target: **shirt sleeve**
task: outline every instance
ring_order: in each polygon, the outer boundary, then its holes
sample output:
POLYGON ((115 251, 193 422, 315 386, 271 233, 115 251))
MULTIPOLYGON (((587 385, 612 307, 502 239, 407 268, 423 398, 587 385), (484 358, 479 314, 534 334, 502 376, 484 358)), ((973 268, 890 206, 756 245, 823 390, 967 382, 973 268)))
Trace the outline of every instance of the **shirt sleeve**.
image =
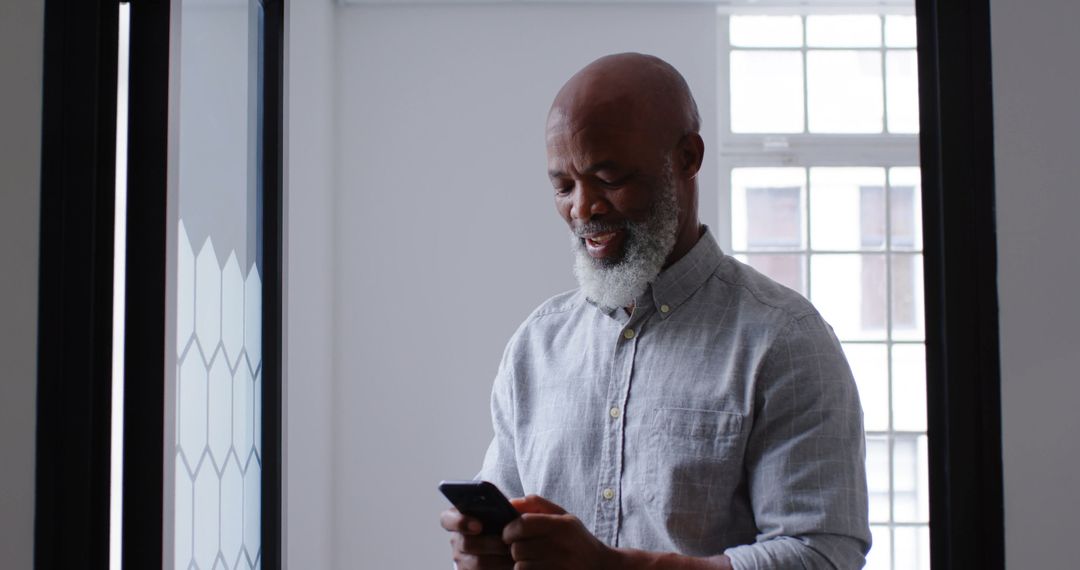
POLYGON ((494 383, 491 396, 491 415, 494 435, 485 455, 481 470, 476 478, 494 483, 506 496, 512 498, 524 496, 517 467, 514 432, 514 393, 511 351, 512 340, 505 352, 494 383))
POLYGON ((857 389, 840 345, 830 327, 816 313, 792 321, 777 338, 764 357, 756 377, 754 418, 746 453, 746 476, 758 533, 755 544, 736 546, 725 551, 736 570, 794 569, 862 569, 871 541, 869 530, 863 423, 857 389))

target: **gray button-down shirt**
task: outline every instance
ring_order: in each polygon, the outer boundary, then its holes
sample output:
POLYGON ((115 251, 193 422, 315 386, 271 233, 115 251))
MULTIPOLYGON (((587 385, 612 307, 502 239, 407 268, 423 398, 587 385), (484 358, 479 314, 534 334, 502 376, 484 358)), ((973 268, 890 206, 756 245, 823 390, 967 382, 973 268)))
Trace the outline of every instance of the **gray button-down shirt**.
POLYGON ((708 230, 690 252, 659 275, 628 316, 624 310, 602 311, 576 290, 549 299, 531 314, 508 343, 492 393, 494 436, 479 476, 496 484, 512 497, 535 493, 562 505, 608 545, 704 556, 727 553, 736 568, 861 568, 870 543, 861 407, 851 373, 832 330, 807 300, 722 253, 708 230))

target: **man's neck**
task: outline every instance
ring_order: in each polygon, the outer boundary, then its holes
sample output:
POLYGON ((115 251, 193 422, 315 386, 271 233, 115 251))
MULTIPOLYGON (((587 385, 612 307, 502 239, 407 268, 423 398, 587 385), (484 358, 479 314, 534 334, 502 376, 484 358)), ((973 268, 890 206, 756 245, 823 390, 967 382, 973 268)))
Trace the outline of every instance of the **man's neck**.
POLYGON ((665 261, 662 269, 666 269, 672 265, 688 253, 697 243, 704 234, 707 227, 699 222, 695 221, 694 229, 681 230, 676 242, 671 252, 665 261))

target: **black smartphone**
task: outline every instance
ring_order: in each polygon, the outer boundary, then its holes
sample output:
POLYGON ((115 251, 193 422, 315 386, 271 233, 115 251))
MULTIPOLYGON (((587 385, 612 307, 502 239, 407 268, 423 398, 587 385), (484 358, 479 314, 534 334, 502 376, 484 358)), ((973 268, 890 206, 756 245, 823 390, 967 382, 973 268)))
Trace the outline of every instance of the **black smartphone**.
POLYGON ((468 481, 442 481, 438 488, 442 493, 461 513, 479 520, 482 526, 481 534, 490 535, 500 535, 507 524, 519 517, 519 513, 505 496, 494 484, 484 481, 472 480, 468 481))

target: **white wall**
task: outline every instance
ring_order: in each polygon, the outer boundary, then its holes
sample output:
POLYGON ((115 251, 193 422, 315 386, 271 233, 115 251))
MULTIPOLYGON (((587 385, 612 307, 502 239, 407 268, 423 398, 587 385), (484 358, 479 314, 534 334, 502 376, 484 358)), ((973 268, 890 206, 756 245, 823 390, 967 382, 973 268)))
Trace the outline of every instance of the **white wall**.
MULTIPOLYGON (((632 50, 653 53, 668 60, 684 73, 702 108, 707 148, 715 148, 715 10, 708 6, 476 5, 452 6, 341 7, 337 19, 336 157, 334 327, 334 486, 335 568, 439 568, 448 565, 448 539, 436 520, 446 501, 435 491, 439 479, 473 477, 491 434, 487 402, 491 384, 505 342, 522 319, 546 297, 573 286, 565 225, 555 214, 546 171, 543 125, 552 97, 573 72, 601 54, 632 50)), ((716 200, 706 191, 701 208, 706 223, 715 224, 716 200)), ((715 188, 716 166, 708 161, 701 178, 703 188, 715 188)))
POLYGON ((334 73, 333 0, 293 0, 286 3, 286 55, 286 157, 285 345, 284 428, 284 556, 286 567, 296 570, 332 568, 333 534, 331 530, 333 465, 331 421, 333 290, 332 195, 334 175, 333 130, 334 73))
POLYGON ((992 17, 1000 315, 1001 330, 1003 441, 1007 559, 1009 568, 1076 568, 1074 541, 1080 533, 1080 417, 1076 410, 1080 400, 1080 305, 1075 289, 1080 281, 1080 247, 1076 221, 1080 208, 1077 161, 1080 130, 1080 67, 1075 28, 1080 19, 1080 4, 1072 0, 991 0, 992 17))
POLYGON ((0 75, 3 87, 0 91, 0 269, 0 400, 0 502, 0 561, 5 569, 18 570, 32 568, 33 552, 36 362, 40 140, 43 48, 43 2, 32 0, 4 0, 0 5, 0 75))

